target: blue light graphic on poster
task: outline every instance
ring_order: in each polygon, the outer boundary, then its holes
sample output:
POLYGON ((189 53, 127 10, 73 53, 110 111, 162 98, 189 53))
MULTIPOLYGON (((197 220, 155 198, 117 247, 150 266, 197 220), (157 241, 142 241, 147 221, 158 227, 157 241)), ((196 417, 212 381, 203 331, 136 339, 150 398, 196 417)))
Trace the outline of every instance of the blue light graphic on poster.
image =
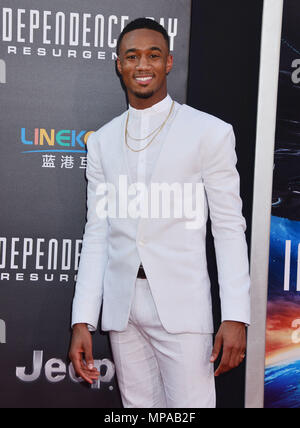
POLYGON ((286 0, 284 7, 280 68, 274 172, 270 245, 268 303, 267 316, 266 341, 265 396, 264 408, 300 408, 300 107, 300 5, 298 0, 286 0))

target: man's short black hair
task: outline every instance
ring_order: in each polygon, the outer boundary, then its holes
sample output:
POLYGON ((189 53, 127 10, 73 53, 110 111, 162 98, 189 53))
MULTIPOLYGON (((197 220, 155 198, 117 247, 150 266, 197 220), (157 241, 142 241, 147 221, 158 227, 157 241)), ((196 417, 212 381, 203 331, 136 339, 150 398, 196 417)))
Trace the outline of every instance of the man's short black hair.
POLYGON ((168 47, 168 50, 170 50, 170 39, 168 34, 164 27, 157 22, 151 19, 147 18, 137 18, 129 23, 123 30, 118 39, 117 46, 117 55, 119 55, 120 51, 120 46, 124 36, 128 33, 135 30, 140 29, 148 29, 156 31, 162 34, 167 43, 168 47))

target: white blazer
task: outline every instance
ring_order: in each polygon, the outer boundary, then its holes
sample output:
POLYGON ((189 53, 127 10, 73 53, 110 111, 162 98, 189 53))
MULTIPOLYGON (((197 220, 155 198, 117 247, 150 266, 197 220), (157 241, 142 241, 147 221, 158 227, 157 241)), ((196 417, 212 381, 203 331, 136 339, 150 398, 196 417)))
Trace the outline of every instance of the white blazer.
POLYGON ((72 324, 87 323, 92 330, 96 330, 102 302, 102 330, 124 331, 127 327, 139 264, 142 262, 162 324, 169 333, 213 333, 212 305, 206 255, 206 223, 209 211, 212 224, 217 263, 223 321, 230 320, 250 323, 250 302, 249 293, 250 285, 248 257, 245 236, 246 225, 242 212, 242 202, 239 195, 239 177, 236 167, 235 139, 232 126, 210 115, 184 105, 177 105, 179 109, 164 142, 151 179, 151 183, 203 183, 205 188, 204 211, 204 224, 200 228, 191 230, 186 227, 186 219, 172 217, 168 218, 99 218, 99 193, 99 183, 112 183, 118 189, 120 176, 129 176, 126 160, 124 136, 127 112, 116 118, 88 138, 88 151, 87 175, 88 183, 88 211, 73 306, 72 324))

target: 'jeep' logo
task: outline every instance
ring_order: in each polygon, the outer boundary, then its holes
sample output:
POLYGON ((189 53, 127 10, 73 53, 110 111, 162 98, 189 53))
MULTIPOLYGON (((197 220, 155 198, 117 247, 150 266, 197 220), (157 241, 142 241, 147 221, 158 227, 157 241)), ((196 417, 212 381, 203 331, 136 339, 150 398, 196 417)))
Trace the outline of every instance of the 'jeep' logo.
POLYGON ((0 344, 5 344, 6 342, 6 325, 4 321, 0 319, 0 344))
POLYGON ((6 64, 4 60, 0 60, 0 84, 5 84, 6 82, 6 64))

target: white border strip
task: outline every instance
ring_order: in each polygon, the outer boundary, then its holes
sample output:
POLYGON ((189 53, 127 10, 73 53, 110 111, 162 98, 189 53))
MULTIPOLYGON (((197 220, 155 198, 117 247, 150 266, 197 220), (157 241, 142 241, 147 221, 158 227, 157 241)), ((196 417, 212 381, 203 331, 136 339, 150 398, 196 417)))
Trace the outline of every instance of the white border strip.
POLYGON ((257 129, 253 209, 251 249, 251 275, 252 289, 251 293, 252 309, 252 322, 248 332, 248 346, 246 376, 246 395, 245 408, 264 408, 265 339, 269 257, 270 226, 273 174, 276 122, 278 87, 283 7, 284 0, 265 0, 264 3, 259 91, 257 129))

